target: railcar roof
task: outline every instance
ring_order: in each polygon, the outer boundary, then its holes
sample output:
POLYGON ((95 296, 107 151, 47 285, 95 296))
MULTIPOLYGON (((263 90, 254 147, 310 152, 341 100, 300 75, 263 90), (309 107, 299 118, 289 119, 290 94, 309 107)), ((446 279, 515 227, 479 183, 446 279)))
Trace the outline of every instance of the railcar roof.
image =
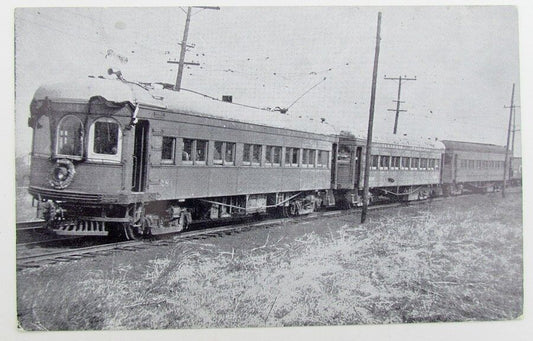
POLYGON ((331 125, 296 113, 282 114, 277 111, 247 107, 242 105, 215 100, 199 94, 183 91, 178 92, 170 90, 144 86, 115 79, 88 78, 80 80, 44 85, 37 89, 33 100, 41 100, 47 97, 51 100, 62 101, 77 101, 88 102, 90 98, 97 96, 103 97, 108 101, 119 103, 129 102, 133 105, 141 105, 156 107, 175 112, 206 116, 240 122, 326 135, 335 135, 336 131, 331 125))
MULTIPOLYGON (((445 150, 444 144, 438 140, 434 140, 422 137, 409 137, 390 134, 378 133, 374 133, 372 139, 372 143, 381 144, 389 144, 397 146, 402 146, 407 148, 412 147, 431 149, 445 150)), ((364 140, 365 145, 366 143, 366 134, 360 133, 356 133, 350 132, 351 136, 345 136, 348 137, 353 137, 364 140)))
POLYGON ((445 149, 466 151, 479 152, 505 153, 505 147, 497 145, 491 144, 471 142, 456 141, 450 140, 443 140, 443 142, 446 147, 445 149))

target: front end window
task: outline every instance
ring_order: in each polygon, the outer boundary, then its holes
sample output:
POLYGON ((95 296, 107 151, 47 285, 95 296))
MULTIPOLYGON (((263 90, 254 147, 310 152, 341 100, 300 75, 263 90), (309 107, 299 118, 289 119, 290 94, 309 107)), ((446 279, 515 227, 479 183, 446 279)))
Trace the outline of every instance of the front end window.
POLYGON ((117 123, 113 122, 101 121, 96 121, 94 128, 94 139, 93 152, 99 154, 116 155, 118 150, 118 136, 119 128, 117 123))
POLYGON ((120 161, 121 147, 121 130, 118 122, 111 118, 100 118, 93 123, 90 129, 89 136, 89 140, 88 157, 91 159, 96 159, 112 161, 120 161))
POLYGON ((68 115, 63 118, 60 122, 58 126, 58 130, 56 152, 58 155, 73 156, 81 157, 83 149, 83 125, 81 121, 78 117, 72 115, 68 115))

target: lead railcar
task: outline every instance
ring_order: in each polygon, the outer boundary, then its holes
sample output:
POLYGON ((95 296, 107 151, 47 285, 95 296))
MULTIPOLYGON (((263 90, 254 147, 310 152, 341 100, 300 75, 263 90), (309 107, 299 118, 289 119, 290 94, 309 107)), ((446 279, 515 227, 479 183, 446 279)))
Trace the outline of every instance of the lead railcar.
POLYGON ((212 100, 195 94, 168 90, 161 86, 127 82, 122 80, 94 79, 89 78, 80 81, 42 86, 36 91, 32 103, 29 124, 33 129, 32 165, 29 191, 39 203, 39 208, 52 230, 59 234, 88 235, 104 235, 115 234, 131 238, 141 235, 183 230, 192 220, 219 218, 275 210, 288 214, 297 214, 312 211, 316 205, 334 201, 331 192, 331 155, 337 138, 333 129, 324 122, 212 100))

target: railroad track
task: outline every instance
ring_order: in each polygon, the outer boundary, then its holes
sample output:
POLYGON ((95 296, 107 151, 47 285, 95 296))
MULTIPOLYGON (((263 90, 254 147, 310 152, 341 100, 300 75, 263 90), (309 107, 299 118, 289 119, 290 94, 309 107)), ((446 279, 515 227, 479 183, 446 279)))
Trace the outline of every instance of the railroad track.
MULTIPOLYGON (((128 251, 134 251, 150 247, 165 246, 178 243, 189 240, 223 237, 228 235, 235 234, 258 228, 267 228, 280 225, 297 223, 322 217, 349 215, 359 211, 359 207, 348 210, 331 210, 319 212, 315 212, 305 216, 286 218, 274 218, 263 220, 209 228, 192 230, 155 239, 144 239, 132 241, 114 242, 88 246, 71 248, 61 250, 55 249, 41 249, 34 253, 23 247, 31 244, 48 243, 51 241, 36 242, 17 244, 17 248, 21 247, 22 250, 17 250, 17 269, 18 271, 29 268, 36 268, 48 264, 52 264, 77 260, 85 258, 90 258, 115 252, 128 251)), ((368 210, 381 210, 389 208, 404 206, 408 206, 431 203, 431 201, 420 201, 421 202, 399 203, 393 203, 370 206, 368 210)), ((437 198, 432 201, 441 200, 441 198, 437 198)))
POLYGON ((75 237, 70 236, 60 237, 50 234, 46 234, 45 224, 45 220, 34 220, 32 221, 24 221, 16 223, 16 230, 17 246, 25 246, 54 243, 61 242, 69 240, 80 239, 80 237, 74 236, 75 237))
MULTIPOLYGON (((360 207, 347 210, 330 210, 319 212, 315 212, 305 216, 286 218, 273 218, 259 221, 255 221, 223 226, 192 230, 176 234, 172 234, 154 239, 144 239, 132 241, 114 242, 83 247, 79 247, 62 250, 45 250, 40 253, 24 255, 17 255, 17 270, 39 267, 46 264, 52 264, 62 262, 66 262, 108 254, 112 252, 129 251, 134 251, 150 247, 165 246, 178 243, 189 240, 213 238, 214 237, 221 237, 260 228, 267 228, 279 225, 296 223, 323 217, 350 215, 360 211, 360 207)), ((372 211, 404 206, 406 207, 415 206, 441 201, 447 199, 444 197, 433 198, 433 199, 403 203, 389 203, 370 206, 367 208, 372 211)))
POLYGON ((42 229, 44 225, 45 221, 43 220, 35 220, 31 221, 25 221, 17 222, 16 225, 16 230, 19 231, 42 229))

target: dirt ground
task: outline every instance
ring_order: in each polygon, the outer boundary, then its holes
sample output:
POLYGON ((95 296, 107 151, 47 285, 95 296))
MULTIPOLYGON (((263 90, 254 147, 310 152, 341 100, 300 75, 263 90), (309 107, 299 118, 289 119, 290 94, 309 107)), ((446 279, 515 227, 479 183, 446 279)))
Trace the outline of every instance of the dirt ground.
POLYGON ((340 325, 445 321, 498 320, 515 319, 521 315, 523 307, 522 208, 521 193, 510 193, 504 202, 500 193, 449 198, 416 206, 370 211, 366 225, 359 224, 360 213, 322 218, 245 232, 227 237, 184 242, 142 250, 116 252, 110 255, 21 271, 17 275, 18 320, 21 328, 28 330, 133 329, 203 328, 281 326, 340 325))

